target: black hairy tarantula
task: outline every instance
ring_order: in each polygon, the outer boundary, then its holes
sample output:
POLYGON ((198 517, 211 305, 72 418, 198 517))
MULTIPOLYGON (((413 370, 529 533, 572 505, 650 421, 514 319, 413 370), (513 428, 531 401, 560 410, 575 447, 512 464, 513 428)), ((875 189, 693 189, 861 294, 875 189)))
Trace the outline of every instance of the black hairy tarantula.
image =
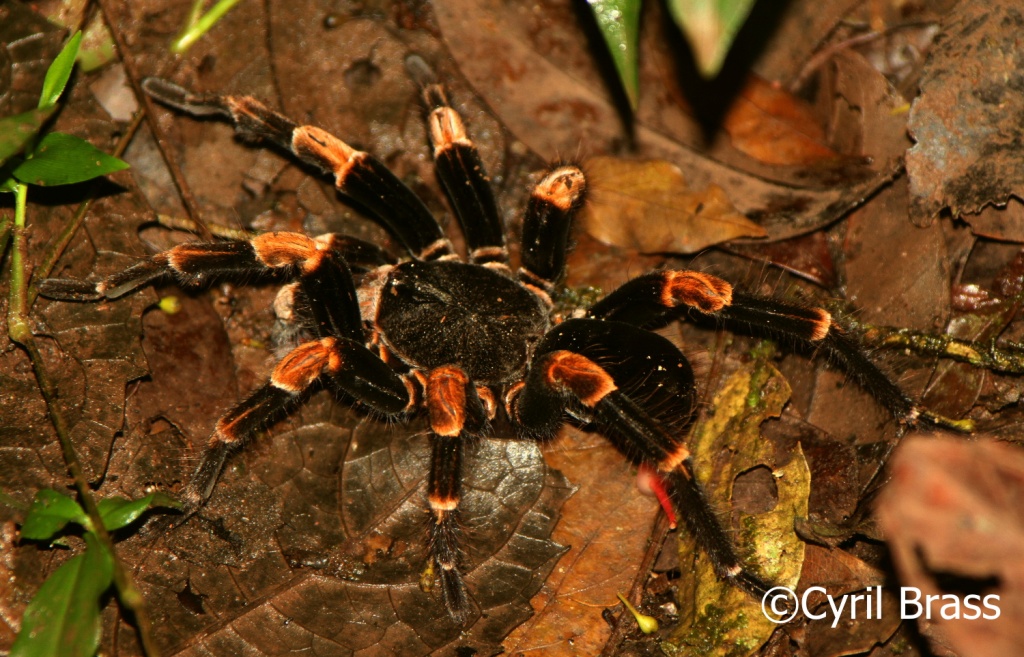
POLYGON ((714 319, 822 349, 841 364, 903 424, 946 422, 920 408, 871 362, 825 310, 740 293, 722 279, 703 272, 665 269, 638 276, 569 320, 556 321, 551 298, 564 276, 571 222, 587 196, 585 173, 574 164, 555 167, 533 189, 523 220, 520 267, 511 268, 502 222, 477 150, 439 84, 423 85, 436 169, 467 242, 467 258, 460 257, 422 201, 378 160, 316 127, 298 125, 249 97, 194 94, 163 79, 149 78, 143 88, 158 101, 189 114, 228 118, 243 138, 270 143, 333 175, 337 189, 384 225, 408 253, 399 261, 374 244, 339 234, 264 233, 248 240, 187 243, 155 255, 98 283, 50 278, 39 285, 42 295, 56 299, 86 301, 116 298, 157 279, 169 278, 186 287, 220 276, 250 277, 270 273, 295 279, 279 295, 278 314, 310 329, 313 337, 280 358, 269 380, 220 419, 198 466, 183 492, 187 516, 207 501, 229 455, 294 407, 316 383, 324 385, 377 415, 399 420, 425 409, 431 431, 429 556, 447 611, 461 624, 470 618, 473 603, 460 575, 459 504, 467 442, 489 433, 490 421, 503 412, 520 436, 540 442, 552 438, 565 422, 600 432, 629 460, 657 470, 680 516, 709 556, 718 575, 760 598, 772 584, 743 562, 696 479, 685 441, 696 410, 695 384, 690 364, 672 343, 649 329, 686 315, 714 319))

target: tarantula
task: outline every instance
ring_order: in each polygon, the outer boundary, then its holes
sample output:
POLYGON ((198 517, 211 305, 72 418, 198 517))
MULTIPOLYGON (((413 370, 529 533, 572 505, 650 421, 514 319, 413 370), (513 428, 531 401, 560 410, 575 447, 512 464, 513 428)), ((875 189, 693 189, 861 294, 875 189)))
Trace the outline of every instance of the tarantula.
POLYGON ((116 298, 157 279, 170 278, 187 287, 221 276, 252 277, 271 274, 295 279, 282 289, 275 306, 280 316, 307 328, 313 336, 280 359, 267 382, 221 418, 183 495, 187 516, 208 500, 228 456, 296 405, 319 383, 374 414, 399 420, 425 409, 431 431, 429 555, 447 610, 457 622, 467 622, 472 605, 460 572, 459 501, 466 446, 473 438, 488 435, 491 421, 502 412, 522 437, 542 442, 553 437, 565 421, 600 432, 631 462, 656 468, 679 514, 709 556, 718 575, 760 597, 772 584, 743 562, 696 479, 685 440, 695 414, 695 381, 688 361, 670 341, 649 330, 685 315, 738 324, 824 350, 847 368, 902 423, 945 421, 921 409, 869 360, 826 310, 740 293, 723 279, 697 271, 665 269, 638 276, 563 322, 556 317, 551 299, 564 275, 572 219, 586 200, 587 178, 578 165, 561 165, 548 172, 532 191, 523 220, 520 267, 511 268, 500 214, 478 153, 441 86, 428 80, 422 87, 435 166, 466 240, 468 259, 461 259, 424 203, 378 160, 316 127, 299 125, 249 97, 194 94, 166 80, 150 78, 142 86, 158 101, 189 114, 228 118, 243 138, 270 143, 334 176, 338 191, 386 227, 408 253, 402 261, 366 241, 336 234, 312 237, 292 232, 265 233, 248 240, 187 243, 155 255, 98 283, 53 278, 40 283, 41 294, 54 299, 85 301, 116 298))

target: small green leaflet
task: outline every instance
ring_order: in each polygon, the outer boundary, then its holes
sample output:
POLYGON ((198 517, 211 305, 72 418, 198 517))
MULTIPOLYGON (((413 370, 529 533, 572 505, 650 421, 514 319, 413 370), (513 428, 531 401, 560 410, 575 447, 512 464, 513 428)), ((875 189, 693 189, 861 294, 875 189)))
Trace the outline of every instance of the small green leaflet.
POLYGON ((53 105, 45 108, 32 110, 24 113, 0 119, 0 166, 25 149, 56 109, 53 105))
POLYGON ((3 169, 0 175, 0 192, 12 192, 16 185, 14 181, 43 186, 51 186, 78 183, 127 168, 127 163, 104 153, 82 139, 61 133, 50 133, 37 143, 33 143, 43 126, 55 110, 56 105, 70 78, 82 37, 78 31, 68 42, 48 69, 37 109, 14 116, 0 119, 0 167, 25 150, 24 162, 13 161, 10 169, 3 169))
MULTIPOLYGON (((21 537, 32 540, 49 540, 68 523, 73 522, 91 531, 92 524, 80 505, 70 497, 52 488, 38 491, 21 529, 21 537)), ((136 500, 130 500, 120 497, 113 497, 100 500, 97 504, 104 526, 109 531, 115 531, 135 522, 148 508, 159 507, 181 509, 181 503, 160 491, 136 500)))
POLYGON ((63 92, 72 72, 82 38, 82 32, 78 30, 69 40, 60 53, 54 60, 47 71, 38 107, 41 109, 55 105, 57 101, 63 92))
POLYGON ((83 139, 63 133, 56 132, 45 135, 27 159, 14 168, 12 175, 22 183, 44 186, 66 185, 85 181, 127 168, 128 164, 117 158, 104 153, 83 139))
POLYGON ((136 500, 130 500, 119 497, 106 498, 98 502, 98 507, 105 527, 110 531, 120 529, 130 524, 136 520, 148 509, 154 507, 160 507, 180 509, 182 504, 164 493, 157 492, 136 500))
POLYGON ((37 492, 21 529, 22 538, 33 540, 48 540, 60 531, 67 523, 72 522, 85 527, 88 523, 88 518, 78 503, 69 497, 55 490, 45 489, 37 492))
POLYGON ((23 616, 21 629, 9 653, 10 657, 93 657, 98 649, 101 636, 100 598, 111 585, 113 569, 113 558, 93 534, 86 533, 84 537, 87 547, 84 553, 71 558, 53 573, 43 584, 27 607, 23 616))
MULTIPOLYGON (((71 521, 87 529, 82 535, 86 545, 84 553, 71 558, 48 577, 25 610, 20 631, 10 653, 11 657, 93 657, 98 649, 101 636, 100 599, 110 586, 113 572, 113 557, 90 529, 94 526, 78 503, 68 496, 56 490, 44 489, 37 493, 21 529, 22 538, 34 540, 50 540, 71 521)), ((112 532, 136 521, 147 509, 155 506, 179 508, 181 503, 158 491, 135 501, 113 496, 97 503, 105 527, 112 532)))

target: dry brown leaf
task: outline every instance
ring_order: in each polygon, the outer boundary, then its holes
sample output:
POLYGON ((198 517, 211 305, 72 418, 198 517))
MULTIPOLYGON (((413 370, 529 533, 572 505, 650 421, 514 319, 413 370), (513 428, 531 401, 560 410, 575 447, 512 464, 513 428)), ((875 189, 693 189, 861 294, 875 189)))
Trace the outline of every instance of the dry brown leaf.
POLYGON ((628 593, 637 574, 658 510, 657 501, 638 492, 634 470, 605 438, 569 429, 566 437, 544 450, 549 465, 563 472, 578 489, 562 508, 560 520, 551 539, 570 548, 532 603, 536 615, 509 636, 503 645, 510 654, 533 654, 540 652, 549 657, 599 654, 612 630, 602 617, 602 610, 619 604, 615 593, 628 593))
POLYGON ((591 192, 589 202, 582 214, 582 220, 588 233, 602 242, 647 253, 693 253, 715 244, 741 237, 763 237, 767 235, 765 230, 736 211, 722 189, 713 183, 701 191, 691 190, 679 168, 668 162, 658 160, 641 162, 611 157, 595 157, 587 161, 586 168, 591 192))
POLYGON ((742 152, 767 164, 786 165, 809 165, 840 158, 839 154, 828 145, 826 135, 812 107, 779 86, 771 84, 757 76, 751 75, 731 106, 723 120, 723 128, 730 136, 733 146, 742 152))
MULTIPOLYGON (((896 631, 900 624, 898 601, 894 592, 882 589, 882 612, 879 617, 867 619, 860 616, 858 622, 850 622, 844 617, 833 628, 834 616, 823 594, 808 595, 808 608, 816 615, 825 614, 824 618, 808 619, 801 644, 807 653, 816 657, 837 657, 841 655, 861 654, 886 641, 896 631)), ((806 548, 806 557, 798 591, 802 593, 809 586, 820 586, 837 599, 845 594, 876 595, 877 589, 868 592, 867 587, 883 586, 886 578, 883 572, 838 547, 830 549, 808 544, 806 548)), ((855 603, 847 602, 848 609, 855 603)))
MULTIPOLYGON (((774 240, 802 234, 835 220, 891 179, 899 167, 904 149, 902 140, 884 140, 879 148, 850 150, 853 161, 842 160, 839 166, 780 166, 763 163, 732 147, 728 139, 710 139, 702 123, 686 112, 681 99, 686 95, 676 82, 683 74, 669 44, 642 45, 645 58, 653 54, 657 63, 644 67, 636 119, 630 130, 624 130, 618 108, 593 57, 571 1, 562 0, 530 5, 489 0, 454 0, 434 5, 437 23, 461 72, 518 139, 547 160, 559 160, 581 152, 611 153, 628 141, 644 156, 667 160, 677 165, 694 188, 718 184, 741 213, 757 221, 774 240), (644 80, 652 71, 658 78, 644 80)), ((850 131, 862 134, 866 145, 872 133, 903 133, 906 119, 892 111, 906 102, 877 71, 861 60, 854 66, 861 82, 856 88, 840 85, 829 96, 829 103, 858 109, 850 131)), ((644 33, 653 41, 663 30, 653 25, 644 33)), ((836 64, 842 69, 848 68, 846 61, 836 64)))
POLYGON ((1003 208, 991 205, 985 207, 977 214, 967 217, 974 234, 980 236, 1002 241, 1024 242, 1024 202, 1011 196, 1003 208))

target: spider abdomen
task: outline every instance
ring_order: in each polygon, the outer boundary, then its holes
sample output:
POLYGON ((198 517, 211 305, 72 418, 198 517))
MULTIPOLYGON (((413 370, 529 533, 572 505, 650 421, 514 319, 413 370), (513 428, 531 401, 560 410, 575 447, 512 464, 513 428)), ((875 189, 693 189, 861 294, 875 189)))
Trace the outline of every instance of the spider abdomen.
POLYGON ((412 261, 394 267, 381 287, 376 320, 381 336, 391 351, 409 365, 423 369, 430 369, 444 365, 458 365, 478 384, 499 384, 513 381, 525 372, 530 351, 550 327, 547 312, 539 298, 512 278, 487 267, 451 261, 430 262, 412 261))

